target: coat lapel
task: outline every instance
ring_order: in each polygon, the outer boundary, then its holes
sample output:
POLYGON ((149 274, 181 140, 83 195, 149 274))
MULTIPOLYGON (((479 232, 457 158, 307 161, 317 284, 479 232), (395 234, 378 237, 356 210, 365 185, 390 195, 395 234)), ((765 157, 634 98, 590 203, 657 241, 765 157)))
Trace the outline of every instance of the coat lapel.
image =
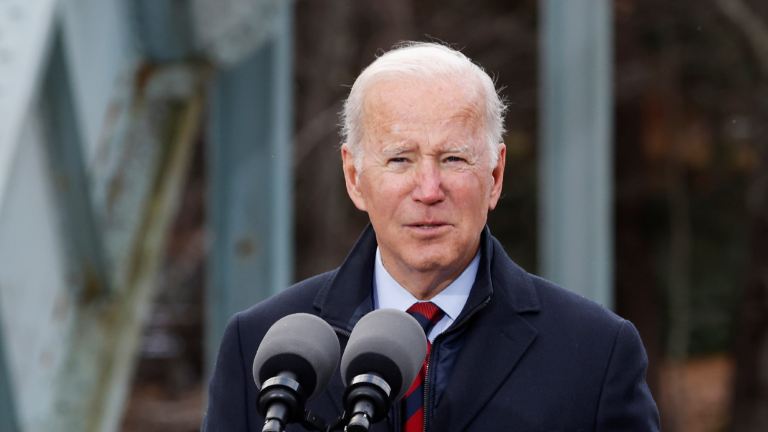
MULTIPOLYGON (((348 341, 348 336, 342 335, 337 330, 350 334, 359 317, 373 309, 371 297, 373 290, 373 270, 375 254, 377 245, 374 231, 370 223, 363 232, 355 245, 342 265, 333 277, 329 279, 319 292, 313 305, 319 310, 319 316, 336 329, 342 354, 348 341)), ((330 399, 330 403, 336 408, 339 416, 344 410, 342 401, 345 388, 341 379, 338 367, 335 373, 326 389, 320 397, 330 399)), ((335 419, 325 419, 330 422, 335 419)))
POLYGON ((509 314, 499 310, 498 303, 491 301, 486 308, 496 310, 485 310, 467 329, 464 345, 444 395, 432 418, 429 429, 433 431, 460 431, 465 429, 502 385, 536 337, 538 332, 516 313, 509 314))
MULTIPOLYGON (((343 396, 345 391, 345 388, 342 382, 339 370, 337 369, 328 386, 324 392, 319 396, 322 398, 330 399, 330 404, 336 408, 336 416, 339 416, 344 410, 342 403, 343 396)), ((327 418, 323 420, 331 422, 336 418, 327 418)))
POLYGON ((429 429, 433 431, 460 431, 465 429, 504 383, 519 361, 536 338, 538 333, 520 314, 539 312, 539 303, 528 274, 508 258, 501 245, 490 234, 486 227, 486 255, 489 259, 482 264, 485 268, 479 274, 468 303, 476 293, 489 292, 491 297, 486 306, 473 317, 466 330, 464 343, 445 392, 430 421, 429 429))

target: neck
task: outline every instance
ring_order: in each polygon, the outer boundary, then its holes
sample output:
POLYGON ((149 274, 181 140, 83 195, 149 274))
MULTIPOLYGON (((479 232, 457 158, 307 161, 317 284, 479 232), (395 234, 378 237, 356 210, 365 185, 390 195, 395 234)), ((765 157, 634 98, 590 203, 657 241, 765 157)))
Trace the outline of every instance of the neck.
POLYGON ((419 300, 424 301, 430 300, 446 288, 461 275, 473 260, 479 248, 479 241, 471 251, 456 262, 448 266, 435 268, 421 269, 411 266, 391 255, 381 247, 380 251, 383 265, 392 278, 419 300))

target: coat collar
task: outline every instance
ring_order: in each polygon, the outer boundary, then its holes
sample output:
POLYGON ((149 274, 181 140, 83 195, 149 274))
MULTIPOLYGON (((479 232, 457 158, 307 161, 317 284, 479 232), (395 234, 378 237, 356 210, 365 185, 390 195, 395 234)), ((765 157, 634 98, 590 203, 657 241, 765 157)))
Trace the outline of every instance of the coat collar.
MULTIPOLYGON (((320 317, 336 328, 349 332, 362 314, 372 309, 373 278, 375 255, 377 245, 376 234, 369 223, 333 278, 329 278, 316 297, 314 307, 320 310, 320 317), (366 307, 370 301, 370 307, 366 307)), ((539 303, 528 274, 509 259, 499 242, 492 236, 487 225, 481 235, 481 259, 476 280, 463 311, 455 321, 459 322, 469 313, 488 299, 493 294, 494 289, 503 290, 505 295, 509 299, 508 306, 517 313, 539 311, 539 303)))
MULTIPOLYGON (((313 306, 320 310, 320 316, 333 327, 350 333, 354 324, 352 319, 360 307, 365 305, 371 299, 373 291, 373 278, 375 255, 377 244, 375 233, 372 227, 369 223, 333 278, 329 278, 319 292, 313 306)), ((370 310, 374 307, 371 301, 370 310)))
MULTIPOLYGON (((467 316, 479 310, 468 323, 464 344, 444 394, 433 415, 430 430, 464 430, 500 387, 537 336, 537 331, 520 314, 539 312, 539 302, 529 275, 509 258, 500 243, 492 237, 486 225, 481 236, 481 259, 476 280, 465 306, 453 325, 461 325, 467 316)), ((374 308, 372 303, 374 258, 377 245, 374 229, 369 224, 334 277, 329 279, 316 296, 314 306, 320 310, 320 317, 337 329, 350 333, 358 318, 374 308)), ((327 390, 340 412, 340 399, 344 389, 340 379, 334 379, 327 390)))
MULTIPOLYGON (((334 276, 329 279, 322 288, 315 299, 314 306, 321 311, 320 316, 329 323, 341 329, 350 330, 347 326, 360 305, 373 294, 373 270, 377 246, 376 233, 369 223, 334 276)), ((534 312, 539 310, 539 302, 528 274, 510 259, 499 242, 492 235, 487 226, 483 230, 480 242, 481 254, 477 277, 462 314, 473 308, 493 293, 494 287, 505 290, 510 298, 513 310, 517 312, 534 312)))

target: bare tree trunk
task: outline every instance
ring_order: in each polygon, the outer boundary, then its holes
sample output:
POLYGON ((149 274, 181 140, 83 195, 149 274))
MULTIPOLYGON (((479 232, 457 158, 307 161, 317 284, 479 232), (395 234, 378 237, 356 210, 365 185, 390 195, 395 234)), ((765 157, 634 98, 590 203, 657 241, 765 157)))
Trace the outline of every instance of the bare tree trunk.
POLYGON ((666 349, 669 370, 668 379, 673 380, 668 387, 672 392, 669 396, 668 412, 664 413, 667 429, 674 431, 685 431, 686 414, 689 398, 686 389, 686 372, 685 363, 688 358, 691 322, 690 286, 692 233, 687 172, 683 153, 686 127, 685 108, 682 96, 679 92, 681 48, 673 23, 669 22, 663 27, 665 38, 664 60, 660 75, 661 91, 666 130, 665 134, 669 140, 665 168, 667 205, 669 209, 669 233, 670 243, 667 274, 668 334, 666 349))
POLYGON ((669 315, 669 330, 666 350, 670 372, 668 376, 673 381, 669 387, 672 391, 670 398, 672 411, 665 416, 673 431, 685 431, 686 411, 689 398, 686 387, 686 372, 685 363, 688 357, 691 321, 690 290, 690 266, 691 244, 690 210, 684 166, 673 157, 668 162, 666 167, 667 187, 667 200, 670 210, 670 243, 667 296, 669 315))

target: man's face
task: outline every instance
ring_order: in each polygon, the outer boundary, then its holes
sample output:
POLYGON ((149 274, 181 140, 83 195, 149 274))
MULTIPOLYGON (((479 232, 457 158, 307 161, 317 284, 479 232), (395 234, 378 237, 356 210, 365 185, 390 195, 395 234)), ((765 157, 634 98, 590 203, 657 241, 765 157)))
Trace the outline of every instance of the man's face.
POLYGON ((348 144, 342 147, 348 192, 358 209, 368 212, 386 265, 404 266, 421 272, 462 270, 476 254, 488 210, 495 207, 501 191, 505 152, 503 144, 498 145, 499 159, 497 167, 493 169, 484 133, 481 101, 474 89, 456 82, 434 80, 426 82, 383 81, 370 86, 364 105, 364 139, 361 172, 357 172, 348 144))

